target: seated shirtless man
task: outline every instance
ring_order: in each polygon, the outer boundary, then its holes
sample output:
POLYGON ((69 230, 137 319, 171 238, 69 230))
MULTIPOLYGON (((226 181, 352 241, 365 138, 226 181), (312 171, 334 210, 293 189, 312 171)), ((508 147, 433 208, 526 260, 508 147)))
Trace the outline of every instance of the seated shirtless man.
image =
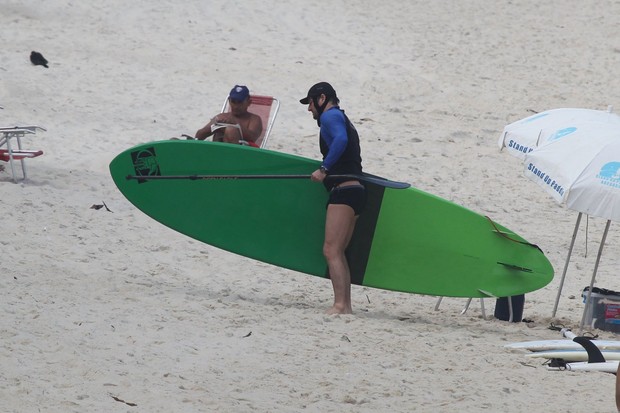
POLYGON ((261 117, 248 111, 251 100, 248 88, 244 86, 237 85, 230 91, 228 99, 230 112, 222 113, 215 116, 202 128, 196 132, 195 138, 202 141, 213 134, 213 141, 239 144, 241 139, 250 142, 255 142, 259 137, 263 129, 261 117), (240 129, 232 126, 220 128, 213 131, 212 126, 217 123, 239 125, 240 129))

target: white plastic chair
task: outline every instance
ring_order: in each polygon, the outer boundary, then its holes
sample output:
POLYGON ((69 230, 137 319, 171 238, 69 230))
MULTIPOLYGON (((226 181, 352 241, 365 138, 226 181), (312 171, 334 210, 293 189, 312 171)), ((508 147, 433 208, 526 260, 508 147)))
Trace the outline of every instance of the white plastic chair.
POLYGON ((18 126, 14 127, 0 127, 0 160, 8 162, 11 169, 13 181, 16 183, 17 179, 14 162, 19 160, 21 163, 23 179, 27 178, 25 159, 37 157, 43 154, 43 151, 39 150, 29 150, 23 149, 21 138, 28 134, 35 134, 37 129, 45 131, 47 129, 37 126, 18 126), (16 149, 10 140, 15 139, 17 145, 16 149))

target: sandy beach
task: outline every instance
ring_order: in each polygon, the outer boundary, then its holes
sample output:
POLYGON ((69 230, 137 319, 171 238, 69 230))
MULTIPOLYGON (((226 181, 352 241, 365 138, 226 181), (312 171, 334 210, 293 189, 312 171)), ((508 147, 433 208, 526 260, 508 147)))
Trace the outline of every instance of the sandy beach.
MULTIPOLYGON (((44 155, 27 162, 29 179, 14 184, 8 166, 0 175, 3 232, 0 236, 0 412, 585 412, 615 412, 613 374, 556 372, 502 346, 515 341, 562 338, 550 323, 577 329, 583 309, 580 292, 589 283, 605 221, 594 217, 580 228, 557 317, 550 317, 577 213, 557 204, 523 175, 520 161, 499 150, 497 142, 505 125, 535 112, 564 107, 620 110, 617 70, 620 63, 620 3, 613 1, 494 2, 481 0, 305 2, 298 0, 252 2, 151 0, 86 2, 0 0, 0 126, 38 125, 47 129, 24 139, 25 147, 44 150, 44 155), (333 300, 330 282, 227 253, 170 230, 137 210, 115 187, 107 167, 114 156, 135 144, 192 134, 218 112, 232 85, 245 83, 253 93, 277 96, 282 103, 268 149, 319 159, 317 123, 298 101, 317 81, 329 81, 338 92, 342 106, 360 131, 365 171, 402 181, 488 216, 541 247, 557 271, 555 279, 543 289, 527 294, 523 315, 530 323, 510 323, 493 319, 494 300, 485 299, 486 320, 476 299, 462 316, 466 299, 445 298, 437 312, 434 297, 353 287, 353 316, 328 316, 323 313, 333 300), (30 51, 40 51, 49 61, 49 69, 29 63, 30 51), (90 208, 104 202, 111 211, 90 208)), ((597 286, 620 291, 620 230, 613 222, 599 269, 597 286)), ((602 338, 617 339, 614 333, 595 330, 602 338)))

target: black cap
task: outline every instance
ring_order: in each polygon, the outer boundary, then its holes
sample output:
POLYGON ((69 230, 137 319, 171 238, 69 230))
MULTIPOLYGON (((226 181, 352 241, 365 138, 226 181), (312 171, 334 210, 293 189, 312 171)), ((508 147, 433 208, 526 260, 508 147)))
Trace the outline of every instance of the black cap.
POLYGON ((337 98, 336 92, 330 84, 326 82, 319 82, 311 87, 308 92, 306 97, 300 100, 300 104, 301 103, 305 105, 309 103, 310 99, 321 95, 322 94, 329 98, 337 98))

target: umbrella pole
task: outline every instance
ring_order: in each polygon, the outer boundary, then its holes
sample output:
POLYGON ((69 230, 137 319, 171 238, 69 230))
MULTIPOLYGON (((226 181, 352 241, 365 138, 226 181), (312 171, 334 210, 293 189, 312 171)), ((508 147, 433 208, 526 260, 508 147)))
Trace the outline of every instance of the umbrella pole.
POLYGON ((557 294, 552 314, 552 317, 555 317, 557 310, 566 275, 575 241, 580 223, 582 216, 582 212, 579 212, 576 222, 571 242, 566 260, 557 294))
POLYGON ((611 222, 609 219, 606 224, 606 225, 599 249, 592 276, 588 291, 584 309, 580 326, 580 333, 582 333, 583 327, 585 323, 585 319, 587 310, 591 300, 591 296, 593 287, 595 280, 600 260, 604 246, 606 238, 611 222))

